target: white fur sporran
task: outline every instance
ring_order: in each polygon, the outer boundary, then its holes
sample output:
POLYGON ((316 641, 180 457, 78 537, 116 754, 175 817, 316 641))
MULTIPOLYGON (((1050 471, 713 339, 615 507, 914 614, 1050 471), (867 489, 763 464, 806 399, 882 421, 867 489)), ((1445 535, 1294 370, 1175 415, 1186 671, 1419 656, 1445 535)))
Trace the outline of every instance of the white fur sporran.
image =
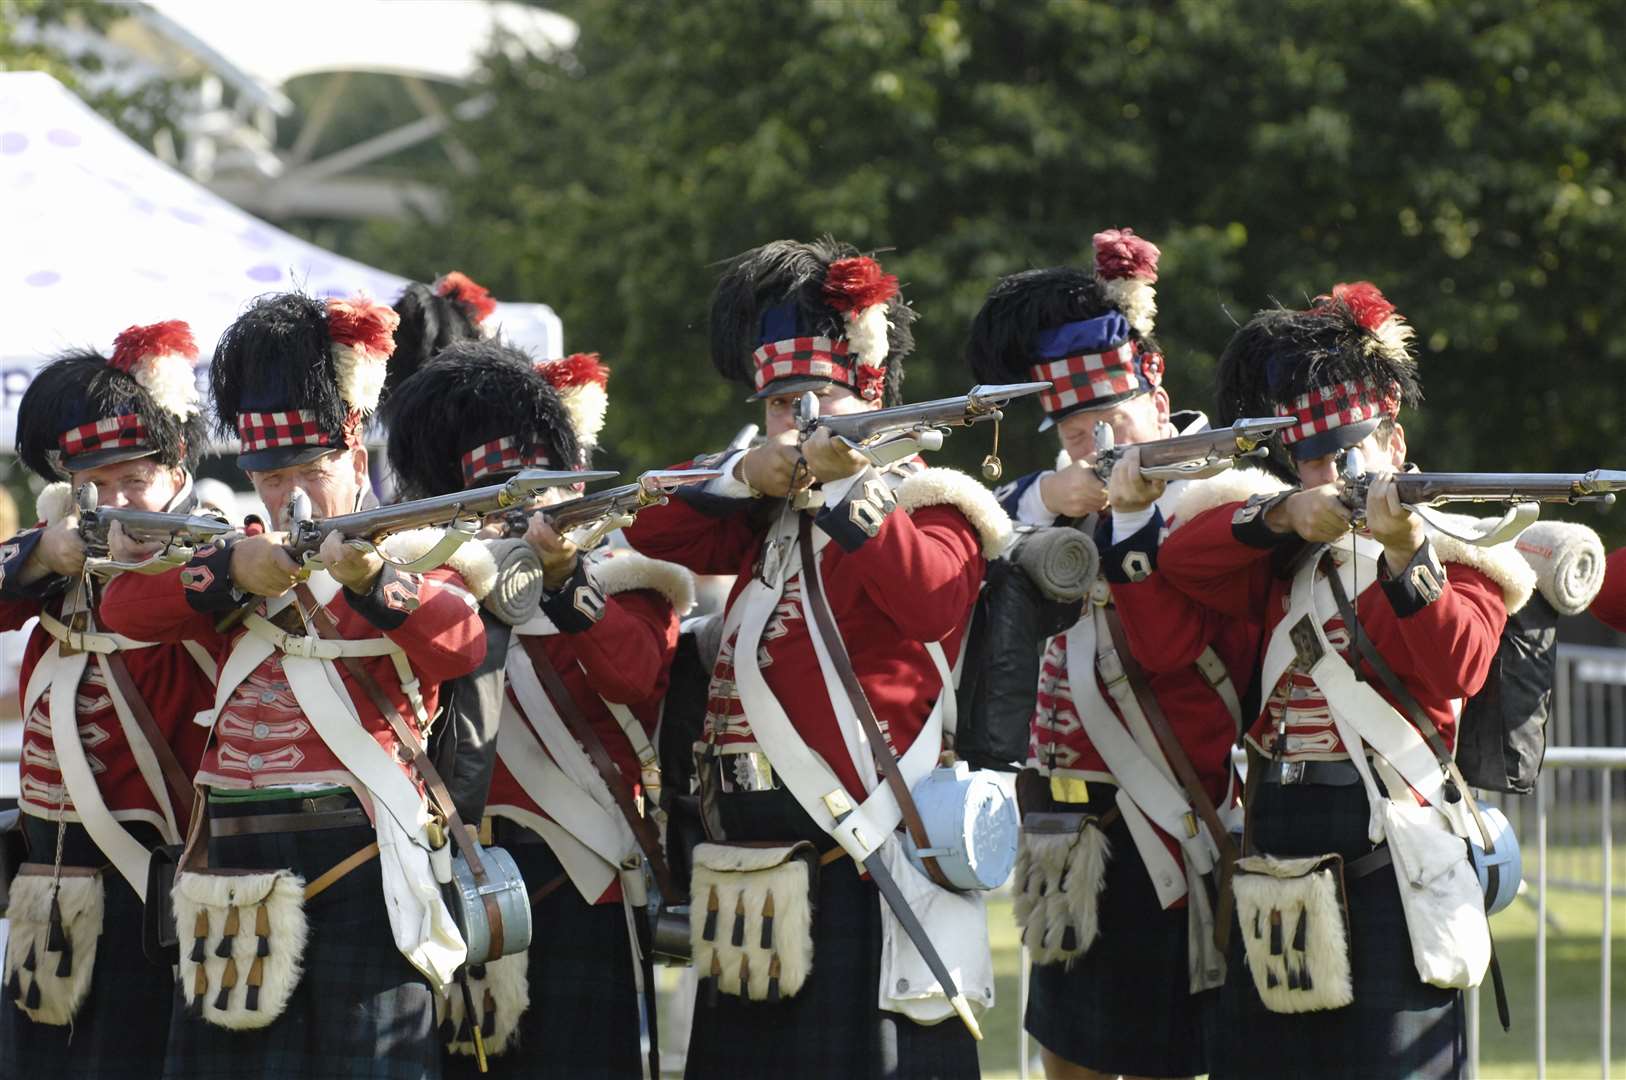
POLYGON ((87 996, 104 916, 105 892, 99 871, 65 866, 58 878, 49 864, 24 863, 12 883, 8 915, 10 930, 4 958, 4 985, 18 1008, 34 1022, 52 1025, 68 1025, 87 996))
POLYGON ((302 975, 302 959, 308 936, 303 879, 288 870, 265 872, 184 871, 178 874, 172 893, 180 952, 180 984, 186 1004, 208 1022, 234 1031, 268 1027, 282 1014, 302 975))
POLYGON ((1028 813, 1024 819, 1013 877, 1014 900, 1013 913, 1023 941, 1036 964, 1071 963, 1090 949, 1099 935, 1099 899, 1104 886, 1106 865, 1111 853, 1108 839, 1095 816, 1075 813, 1028 813))
POLYGON ((486 1055, 495 1055, 511 1047, 517 1031, 519 1018, 529 1006, 528 952, 517 952, 484 964, 469 965, 435 1000, 436 1016, 443 1043, 451 1054, 473 1057, 477 1054, 472 1028, 477 1024, 481 1032, 481 1044, 486 1055), (468 1000, 464 995, 463 981, 466 977, 468 988, 468 1000), (471 1019, 467 1001, 474 1003, 471 1019))
POLYGON ((810 973, 813 955, 811 898, 818 860, 813 845, 803 842, 786 846, 752 846, 704 843, 696 846, 691 880, 690 931, 694 966, 709 988, 758 1001, 774 1001, 796 995, 810 973))
POLYGON ((1263 1005, 1275 1013, 1296 1013, 1338 1008, 1353 1002, 1347 910, 1343 886, 1343 859, 1336 854, 1288 859, 1259 855, 1238 859, 1232 881, 1246 960, 1263 1005))

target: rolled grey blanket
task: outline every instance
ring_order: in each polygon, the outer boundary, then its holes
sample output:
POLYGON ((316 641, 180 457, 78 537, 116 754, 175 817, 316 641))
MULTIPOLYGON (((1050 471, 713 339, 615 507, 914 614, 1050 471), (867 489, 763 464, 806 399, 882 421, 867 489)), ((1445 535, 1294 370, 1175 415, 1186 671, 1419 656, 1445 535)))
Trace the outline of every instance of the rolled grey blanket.
POLYGON ((1099 555, 1092 538, 1076 528, 1060 527, 1044 527, 1019 530, 1008 558, 1028 575, 1043 595, 1052 600, 1071 603, 1088 594, 1096 579, 1099 567, 1099 555))
POLYGON ((529 544, 520 539, 484 540, 497 566, 496 580, 482 602, 487 610, 508 625, 518 626, 532 619, 539 609, 543 591, 543 569, 539 558, 529 544))
POLYGON ((1539 521, 1522 532, 1514 542, 1516 550, 1537 573, 1539 591, 1560 614, 1573 615, 1586 610, 1601 589, 1604 580, 1606 563, 1604 547, 1598 535, 1587 526, 1561 521, 1539 521))

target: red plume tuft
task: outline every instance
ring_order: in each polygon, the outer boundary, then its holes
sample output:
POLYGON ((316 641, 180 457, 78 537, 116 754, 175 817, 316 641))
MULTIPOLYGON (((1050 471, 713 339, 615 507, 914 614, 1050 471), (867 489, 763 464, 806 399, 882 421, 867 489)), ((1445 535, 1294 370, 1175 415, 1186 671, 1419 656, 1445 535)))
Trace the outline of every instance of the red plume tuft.
POLYGON ((393 334, 399 323, 399 316, 392 308, 359 296, 346 300, 329 299, 327 327, 329 335, 334 343, 388 356, 393 353, 395 346, 393 334))
POLYGON ((1107 230, 1093 235, 1096 276, 1104 281, 1136 279, 1154 283, 1157 279, 1157 268, 1160 252, 1158 247, 1146 239, 1136 236, 1130 228, 1107 230))
POLYGON ((1318 298, 1318 306, 1325 308, 1336 302, 1342 302, 1361 327, 1369 331, 1376 330, 1397 310, 1373 283, 1366 281, 1339 284, 1334 285, 1330 297, 1318 298))
POLYGON ((831 307, 842 313, 856 312, 887 301, 899 292, 897 276, 885 273, 878 261, 866 256, 839 259, 830 264, 823 287, 824 298, 831 307))
POLYGON ((132 374, 134 369, 145 357, 177 354, 189 361, 196 361, 198 350, 188 324, 180 320, 171 320, 153 324, 131 326, 117 336, 109 366, 132 374))
POLYGON ((597 353, 575 353, 563 359, 538 362, 536 367, 548 380, 555 390, 562 391, 591 384, 603 389, 607 387, 610 368, 602 363, 597 353))
POLYGON ((469 309, 476 323, 481 323, 494 312, 497 303, 488 290, 460 271, 451 271, 439 278, 434 285, 434 293, 463 305, 469 309))

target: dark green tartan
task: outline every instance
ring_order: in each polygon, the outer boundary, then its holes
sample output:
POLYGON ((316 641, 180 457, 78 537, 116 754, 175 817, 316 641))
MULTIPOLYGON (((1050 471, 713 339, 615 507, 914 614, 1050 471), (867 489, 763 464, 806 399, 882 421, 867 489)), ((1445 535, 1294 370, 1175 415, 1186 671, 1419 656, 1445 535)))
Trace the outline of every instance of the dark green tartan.
POLYGON ((1155 1077, 1187 1077, 1207 1072, 1201 1012, 1212 1004, 1215 993, 1189 994, 1187 909, 1183 906, 1164 911, 1121 816, 1106 830, 1111 850, 1099 903, 1100 935, 1090 949, 1071 964, 1033 965, 1025 1027, 1040 1044, 1066 1060, 1103 1073, 1155 1077))
MULTIPOLYGON (((178 1003, 173 1012, 165 1076, 181 1079, 282 1080, 286 1078, 373 1078, 377 1080, 433 1080, 441 1075, 440 1052, 435 1033, 432 992, 426 981, 394 946, 377 858, 352 871, 306 904, 309 932, 301 978, 283 1015, 267 1028, 237 1032, 207 1023, 178 1003)), ((372 828, 364 825, 333 830, 217 838, 210 843, 210 864, 216 868, 291 869, 310 881, 376 838, 372 828)), ((253 802, 226 813, 276 814, 295 811, 296 800, 253 802)), ((211 804, 212 817, 223 809, 211 804)))
MULTIPOLYGON (((1393 868, 1388 867, 1348 883, 1354 1003, 1341 1009, 1293 1014, 1275 1014, 1262 1005, 1242 955, 1241 929, 1234 925, 1227 981, 1211 1014, 1211 1079, 1313 1076, 1365 1080, 1375 1077, 1441 1078, 1462 1076, 1466 1055, 1462 994, 1425 984, 1417 977, 1393 868)), ((1366 837, 1369 806, 1363 786, 1266 785, 1260 789, 1253 818, 1259 851, 1289 858, 1339 851, 1349 861, 1372 849, 1366 837)))
MULTIPOLYGON (((102 933, 98 940, 90 987, 71 1027, 32 1022, 5 993, 0 995, 0 1077, 39 1080, 58 1077, 88 1080, 150 1080, 161 1073, 165 1055, 173 984, 170 968, 149 963, 141 947, 142 902, 122 876, 109 867, 102 875, 105 899, 102 933)), ((80 825, 69 824, 64 846, 64 865, 99 866, 107 861, 80 825)), ((33 861, 49 863, 55 858, 56 825, 26 814, 22 818, 33 861)), ((132 823, 129 831, 148 847, 160 841, 156 828, 132 823)))

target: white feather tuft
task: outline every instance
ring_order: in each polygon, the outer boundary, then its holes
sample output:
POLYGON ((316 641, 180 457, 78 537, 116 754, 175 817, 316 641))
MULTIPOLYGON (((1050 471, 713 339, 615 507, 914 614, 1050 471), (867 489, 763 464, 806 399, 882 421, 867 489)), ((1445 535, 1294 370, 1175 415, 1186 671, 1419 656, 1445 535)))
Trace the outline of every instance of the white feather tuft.
POLYGON ((1414 331, 1410 324, 1397 316, 1390 316, 1371 332, 1365 343, 1367 350, 1379 354, 1394 364, 1406 364, 1411 360, 1410 345, 1414 337, 1414 331))
POLYGON ((368 349, 342 344, 333 344, 332 351, 340 397, 351 407, 365 414, 370 413, 377 407, 387 373, 387 355, 368 349))
POLYGON ((1143 336, 1153 333, 1157 310, 1155 287, 1144 279, 1127 278, 1104 280, 1098 277, 1097 281, 1110 301, 1121 311, 1134 329, 1143 336))
POLYGON ((200 411, 194 366, 188 358, 177 352, 144 356, 132 372, 133 377, 149 394, 160 408, 184 421, 200 411))
POLYGON ((583 449, 589 449, 595 447, 606 420, 608 399, 606 389, 595 382, 588 382, 562 390, 559 396, 570 418, 572 426, 583 449))
POLYGON ((889 353, 887 303, 870 305, 858 312, 848 312, 843 315, 851 353, 864 365, 878 367, 883 365, 889 353))

